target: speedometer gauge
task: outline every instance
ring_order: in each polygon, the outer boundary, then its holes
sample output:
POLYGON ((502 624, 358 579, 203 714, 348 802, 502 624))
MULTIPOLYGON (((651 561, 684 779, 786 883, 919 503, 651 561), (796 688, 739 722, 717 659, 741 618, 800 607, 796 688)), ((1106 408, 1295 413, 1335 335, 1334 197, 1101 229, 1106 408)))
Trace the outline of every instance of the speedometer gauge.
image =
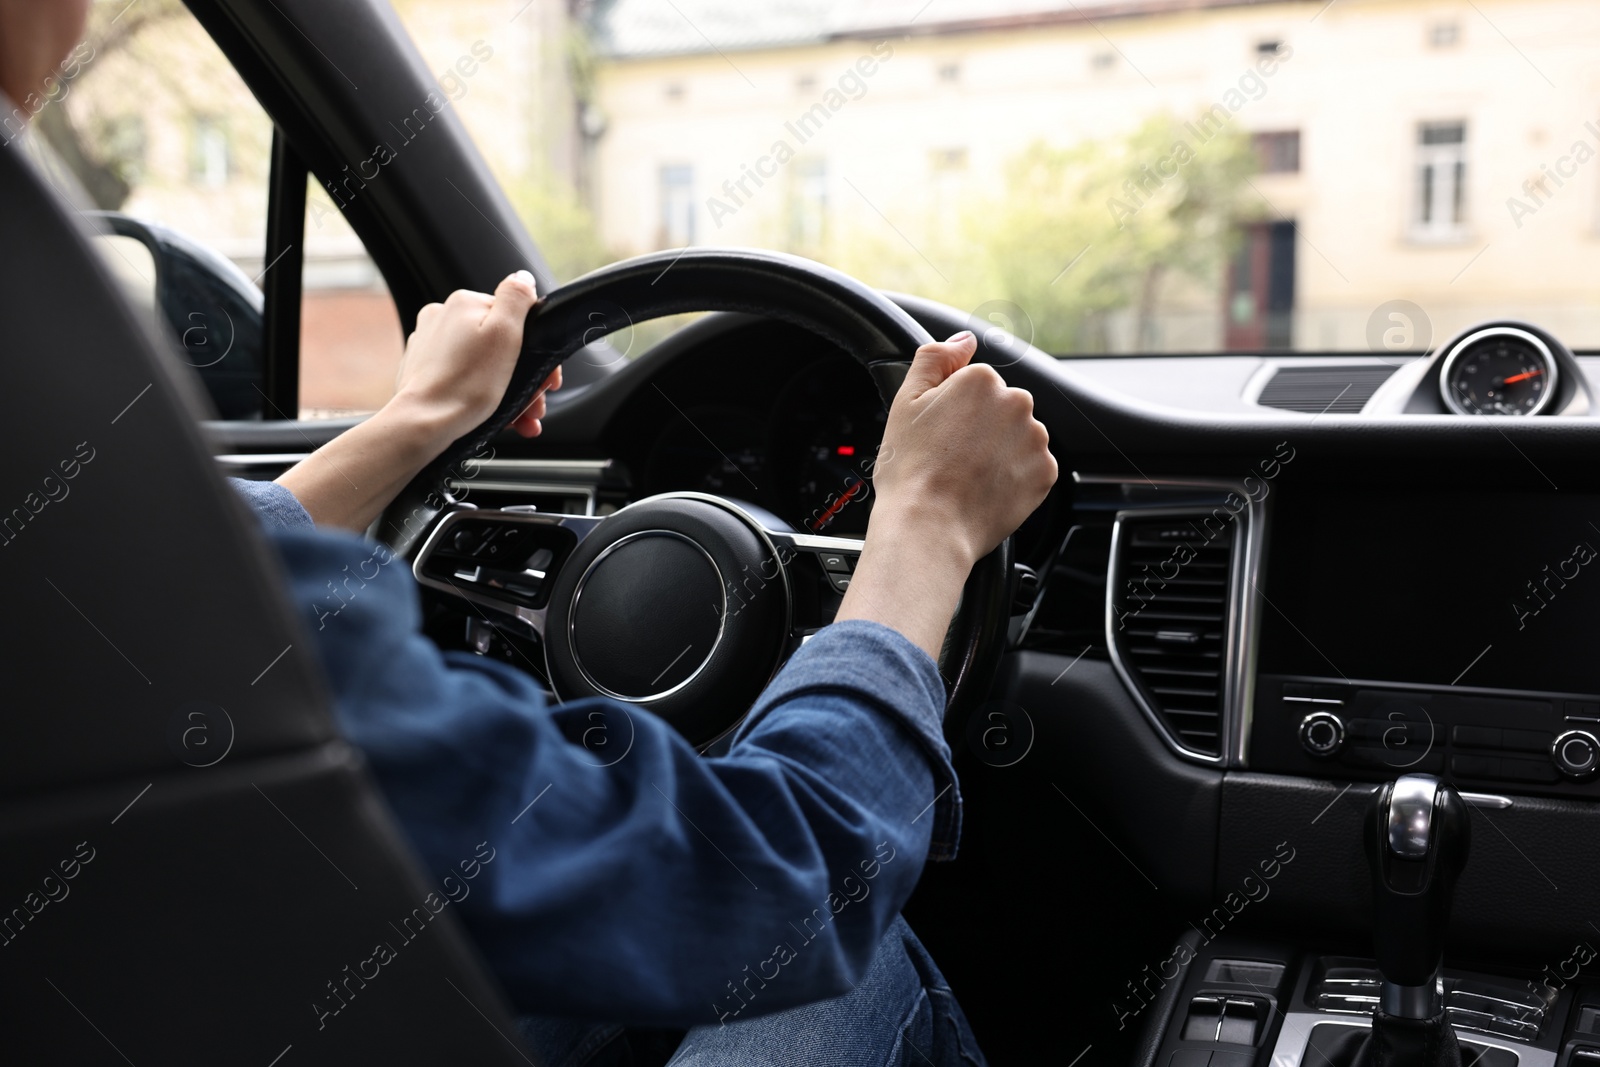
POLYGON ((806 533, 853 537, 864 536, 872 503, 871 477, 877 463, 886 414, 873 381, 853 359, 841 356, 821 359, 807 366, 784 387, 775 403, 773 436, 775 475, 786 498, 782 516, 806 533))
POLYGON ((1557 390, 1558 365, 1548 346, 1539 338, 1523 330, 1501 326, 1481 330, 1463 339, 1448 354, 1441 369, 1441 392, 1444 403, 1453 412, 1464 415, 1527 416, 1539 414, 1554 400, 1557 390))

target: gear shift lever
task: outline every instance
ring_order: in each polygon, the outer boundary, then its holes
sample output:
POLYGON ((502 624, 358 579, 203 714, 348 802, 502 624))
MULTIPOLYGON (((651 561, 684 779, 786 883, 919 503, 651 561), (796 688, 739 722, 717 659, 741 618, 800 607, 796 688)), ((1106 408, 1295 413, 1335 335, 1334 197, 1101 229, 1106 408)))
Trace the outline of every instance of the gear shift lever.
POLYGON ((1406 775, 1378 790, 1366 824, 1365 843, 1374 891, 1374 945, 1382 981, 1371 1034, 1356 1060, 1357 1067, 1460 1067, 1460 1050, 1446 1016, 1441 975, 1443 944, 1457 878, 1466 861, 1470 838, 1469 816, 1458 792, 1428 775, 1406 775))
POLYGON ((1374 948, 1383 980, 1379 1005, 1387 1015, 1409 1019, 1429 1019, 1443 1011, 1440 975, 1444 939, 1457 878, 1465 863, 1470 841, 1470 821, 1459 793, 1428 775, 1407 775, 1379 789, 1366 828, 1366 852, 1374 883, 1374 948))

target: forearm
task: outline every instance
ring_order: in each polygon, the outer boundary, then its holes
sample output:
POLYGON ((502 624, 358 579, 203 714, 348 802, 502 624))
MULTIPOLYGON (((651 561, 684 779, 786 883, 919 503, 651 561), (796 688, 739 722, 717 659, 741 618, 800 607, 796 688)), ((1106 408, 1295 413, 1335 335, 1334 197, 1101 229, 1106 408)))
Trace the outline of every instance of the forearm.
POLYGON ((858 619, 876 622, 899 632, 936 661, 974 560, 963 544, 943 534, 949 526, 935 515, 914 512, 912 507, 885 506, 882 500, 872 517, 862 553, 835 621, 858 619))
POLYGON ((445 430, 437 425, 438 417, 402 398, 397 398, 373 416, 330 441, 280 476, 276 482, 292 492, 318 527, 332 527, 363 533, 411 479, 439 453, 445 430))

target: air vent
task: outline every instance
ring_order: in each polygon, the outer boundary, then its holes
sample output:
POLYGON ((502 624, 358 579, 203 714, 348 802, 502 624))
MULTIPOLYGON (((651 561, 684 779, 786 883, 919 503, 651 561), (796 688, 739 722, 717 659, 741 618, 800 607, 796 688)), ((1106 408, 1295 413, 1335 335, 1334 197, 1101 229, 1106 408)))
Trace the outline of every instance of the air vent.
POLYGON ((1235 521, 1224 508, 1183 517, 1123 518, 1116 541, 1110 637, 1121 668, 1178 745, 1198 755, 1218 757, 1221 753, 1227 643, 1235 521))
POLYGON ((1263 389, 1257 401, 1260 405, 1307 413, 1358 413, 1379 388, 1393 374, 1395 367, 1359 364, 1341 366, 1279 367, 1263 389))

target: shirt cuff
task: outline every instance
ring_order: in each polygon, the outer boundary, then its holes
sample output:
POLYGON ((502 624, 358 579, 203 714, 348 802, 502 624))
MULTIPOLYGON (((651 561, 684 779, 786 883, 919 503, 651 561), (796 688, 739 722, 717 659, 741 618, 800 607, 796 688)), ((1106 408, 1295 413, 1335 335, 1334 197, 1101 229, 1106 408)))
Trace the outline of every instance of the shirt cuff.
POLYGON ((933 819, 929 859, 942 862, 956 857, 963 813, 958 783, 942 726, 947 694, 936 664, 925 652, 892 628, 866 620, 849 620, 827 626, 810 638, 770 683, 735 736, 735 744, 763 718, 781 705, 809 694, 828 693, 859 700, 888 715, 907 729, 927 755, 934 777, 935 798, 924 813, 933 819))
POLYGON ((264 527, 271 529, 314 529, 313 520, 292 492, 275 482, 250 480, 228 477, 228 482, 257 514, 264 527))

